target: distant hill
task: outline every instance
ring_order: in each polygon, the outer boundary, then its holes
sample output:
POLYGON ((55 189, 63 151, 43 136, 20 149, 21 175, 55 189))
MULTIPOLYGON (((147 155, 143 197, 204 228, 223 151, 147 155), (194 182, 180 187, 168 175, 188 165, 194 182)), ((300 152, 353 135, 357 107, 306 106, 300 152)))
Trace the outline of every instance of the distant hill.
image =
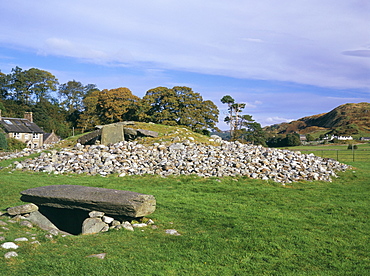
POLYGON ((320 114, 306 117, 300 119, 289 123, 283 123, 270 126, 263 128, 270 133, 283 134, 294 133, 305 134, 317 132, 340 135, 353 135, 360 134, 358 135, 370 134, 370 103, 365 102, 361 103, 350 103, 339 106, 327 113, 320 114))

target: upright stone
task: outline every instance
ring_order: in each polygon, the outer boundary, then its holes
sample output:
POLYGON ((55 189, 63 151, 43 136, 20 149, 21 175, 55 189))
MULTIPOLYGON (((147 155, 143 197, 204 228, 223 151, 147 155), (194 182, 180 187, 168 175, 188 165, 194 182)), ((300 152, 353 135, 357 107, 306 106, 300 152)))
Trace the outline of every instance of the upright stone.
POLYGON ((156 201, 154 196, 128 191, 73 185, 55 185, 53 186, 49 186, 33 188, 21 192, 21 200, 27 202, 31 202, 41 206, 45 206, 57 208, 72 209, 77 209, 87 211, 99 210, 107 215, 113 216, 121 216, 134 218, 148 215, 154 212, 156 207, 156 201))
POLYGON ((109 124, 111 125, 107 125, 102 128, 101 139, 101 144, 105 144, 104 145, 117 143, 125 140, 124 137, 124 133, 123 126, 119 124, 109 124))
POLYGON ((103 222, 100 218, 88 218, 83 222, 82 227, 82 233, 83 235, 90 234, 95 234, 100 232, 107 227, 107 224, 103 222))

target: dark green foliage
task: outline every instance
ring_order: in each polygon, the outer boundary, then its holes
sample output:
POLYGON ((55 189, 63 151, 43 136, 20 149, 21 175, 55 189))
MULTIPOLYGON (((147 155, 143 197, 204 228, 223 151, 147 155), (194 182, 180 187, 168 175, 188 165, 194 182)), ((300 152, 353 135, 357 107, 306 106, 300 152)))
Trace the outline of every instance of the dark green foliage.
POLYGON ((230 132, 231 140, 238 140, 244 142, 248 142, 252 143, 256 145, 261 145, 266 146, 266 134, 261 125, 253 120, 251 115, 241 115, 240 112, 247 106, 243 103, 235 103, 235 100, 229 95, 225 95, 221 100, 221 102, 228 105, 229 115, 225 117, 224 121, 230 125, 230 132))
POLYGON ((53 131, 58 135, 64 138, 72 135, 72 127, 71 123, 67 121, 67 117, 66 112, 56 101, 51 100, 41 99, 39 102, 32 106, 32 110, 34 119, 34 122, 46 132, 49 133, 53 131))
POLYGON ((300 137, 299 134, 295 133, 291 134, 287 134, 286 139, 285 137, 286 141, 286 145, 289 146, 297 146, 301 145, 300 137))
POLYGON ((17 150, 21 150, 27 147, 27 145, 19 140, 18 140, 14 138, 8 138, 7 141, 8 146, 8 150, 13 151, 17 150))
POLYGON ((314 141, 315 140, 313 136, 314 135, 308 134, 306 136, 306 140, 307 142, 314 141))
POLYGON ((7 140, 5 136, 5 134, 0 131, 0 150, 6 150, 8 149, 8 145, 7 140))
POLYGON ((347 149, 352 150, 353 149, 354 150, 358 149, 358 146, 357 145, 349 144, 347 148, 347 149))
POLYGON ((300 137, 299 134, 295 133, 291 134, 287 134, 284 138, 284 136, 276 136, 272 137, 267 140, 267 145, 270 147, 282 147, 293 146, 297 146, 301 145, 300 137))
POLYGON ((202 131, 208 129, 217 129, 216 124, 218 121, 218 117, 219 111, 215 104, 211 101, 204 101, 202 97, 199 93, 193 92, 191 88, 176 86, 171 89, 164 87, 159 87, 149 90, 143 98, 142 101, 142 111, 139 117, 140 120, 162 124, 175 126, 176 125, 188 126, 194 131, 202 131))

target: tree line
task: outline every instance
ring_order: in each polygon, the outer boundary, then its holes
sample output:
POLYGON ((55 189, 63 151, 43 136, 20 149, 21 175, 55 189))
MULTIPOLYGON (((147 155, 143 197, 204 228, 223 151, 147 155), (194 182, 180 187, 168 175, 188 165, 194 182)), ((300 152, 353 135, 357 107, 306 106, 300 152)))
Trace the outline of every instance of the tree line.
POLYGON ((93 130, 96 125, 105 124, 129 120, 170 125, 178 125, 185 126, 196 132, 207 133, 211 130, 218 130, 217 127, 219 111, 216 105, 210 100, 204 100, 200 94, 185 86, 176 86, 172 88, 159 87, 148 90, 143 98, 136 96, 126 87, 99 90, 95 84, 89 84, 85 85, 78 81, 72 80, 61 84, 55 76, 49 72, 35 68, 24 70, 19 67, 14 67, 9 74, 0 73, 0 107, 3 117, 23 117, 24 112, 33 112, 34 121, 47 132, 54 131, 63 138, 70 136, 73 128, 77 134, 93 130))

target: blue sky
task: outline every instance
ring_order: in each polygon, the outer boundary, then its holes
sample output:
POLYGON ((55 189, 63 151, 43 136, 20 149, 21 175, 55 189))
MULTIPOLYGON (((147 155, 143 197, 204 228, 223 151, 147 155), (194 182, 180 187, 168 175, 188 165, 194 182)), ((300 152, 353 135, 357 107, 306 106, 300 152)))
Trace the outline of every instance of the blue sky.
POLYGON ((177 85, 188 86, 208 100, 212 100, 220 109, 220 129, 229 129, 222 121, 227 111, 219 100, 225 95, 230 95, 238 102, 246 103, 245 113, 252 115, 255 120, 264 126, 326 112, 344 103, 370 102, 370 2, 366 0, 288 0, 279 2, 271 0, 233 0, 225 1, 193 0, 109 1, 82 0, 46 1, 11 0, 2 2, 0 13, 0 70, 7 74, 16 66, 26 69, 34 67, 52 72, 63 83, 74 79, 84 84, 95 83, 99 89, 127 87, 137 96, 143 97, 147 90, 159 86, 173 87, 177 85))

